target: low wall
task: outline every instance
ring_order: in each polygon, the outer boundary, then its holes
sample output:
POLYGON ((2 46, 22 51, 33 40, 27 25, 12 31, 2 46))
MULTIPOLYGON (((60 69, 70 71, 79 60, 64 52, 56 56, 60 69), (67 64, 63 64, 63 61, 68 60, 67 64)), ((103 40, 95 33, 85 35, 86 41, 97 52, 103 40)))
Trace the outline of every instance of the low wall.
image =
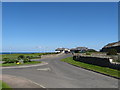
POLYGON ((107 67, 120 70, 120 64, 114 64, 110 62, 110 58, 106 58, 94 57, 88 56, 84 56, 76 55, 78 56, 74 55, 73 58, 73 60, 82 62, 86 63, 100 66, 105 67, 107 67))
POLYGON ((42 60, 44 58, 50 58, 55 57, 63 54, 61 53, 57 54, 53 54, 43 55, 41 55, 42 60))

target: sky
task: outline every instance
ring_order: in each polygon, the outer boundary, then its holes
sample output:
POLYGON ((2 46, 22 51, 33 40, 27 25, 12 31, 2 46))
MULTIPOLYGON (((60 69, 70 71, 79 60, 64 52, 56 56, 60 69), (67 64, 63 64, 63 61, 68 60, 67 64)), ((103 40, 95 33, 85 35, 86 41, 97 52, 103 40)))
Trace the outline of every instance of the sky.
POLYGON ((2 43, 3 47, 2 50, 7 52, 8 51, 41 51, 39 52, 48 51, 54 51, 56 48, 61 47, 69 48, 82 47, 86 47, 91 48, 96 50, 100 50, 106 44, 118 41, 118 3, 116 2, 64 2, 15 2, 4 2, 2 5, 2 13, 3 17, 2 28, 2 43))

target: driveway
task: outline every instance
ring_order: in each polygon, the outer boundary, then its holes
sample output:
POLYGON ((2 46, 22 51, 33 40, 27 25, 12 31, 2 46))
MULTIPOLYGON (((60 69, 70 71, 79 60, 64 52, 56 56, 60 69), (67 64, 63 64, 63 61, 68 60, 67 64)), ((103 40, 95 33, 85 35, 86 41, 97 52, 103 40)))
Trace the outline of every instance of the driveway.
POLYGON ((5 74, 17 76, 23 77, 43 86, 47 88, 118 88, 118 80, 114 78, 103 75, 90 71, 77 67, 71 65, 64 62, 61 62, 60 59, 61 59, 72 56, 71 54, 65 54, 54 57, 53 57, 41 59, 38 61, 43 61, 47 63, 49 63, 48 64, 40 66, 33 67, 17 68, 6 68, 2 70, 3 74, 5 74))

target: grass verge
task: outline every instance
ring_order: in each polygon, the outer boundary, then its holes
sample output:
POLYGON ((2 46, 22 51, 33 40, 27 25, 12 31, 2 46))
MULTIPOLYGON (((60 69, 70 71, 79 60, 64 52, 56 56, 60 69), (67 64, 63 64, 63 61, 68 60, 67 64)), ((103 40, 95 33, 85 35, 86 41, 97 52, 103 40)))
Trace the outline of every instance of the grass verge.
POLYGON ((0 54, 0 60, 1 62, 3 58, 16 59, 19 57, 17 56, 24 55, 25 57, 28 56, 32 57, 32 59, 40 59, 40 57, 38 56, 45 55, 58 54, 56 53, 33 53, 29 54, 25 53, 27 54, 23 53, 18 53, 14 54, 0 54))
POLYGON ((73 58, 71 57, 67 57, 69 58, 65 58, 60 61, 66 62, 75 66, 76 66, 87 69, 100 73, 110 76, 118 78, 120 78, 120 71, 118 70, 113 69, 105 67, 98 66, 85 63, 73 60, 73 58))
POLYGON ((25 63, 21 64, 11 63, 4 64, 0 64, 0 66, 4 66, 2 67, 9 66, 17 66, 24 65, 33 64, 37 64, 42 62, 40 61, 33 61, 25 63))
POLYGON ((0 90, 6 90, 7 87, 7 90, 12 90, 12 89, 9 85, 4 82, 0 80, 0 90))

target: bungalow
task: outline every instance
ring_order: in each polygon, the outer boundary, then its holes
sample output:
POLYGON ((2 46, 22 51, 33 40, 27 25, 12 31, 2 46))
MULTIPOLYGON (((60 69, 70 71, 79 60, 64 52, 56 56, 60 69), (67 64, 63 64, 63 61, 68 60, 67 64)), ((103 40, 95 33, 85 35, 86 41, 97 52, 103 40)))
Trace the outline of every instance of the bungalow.
POLYGON ((57 48, 55 51, 63 53, 70 53, 70 49, 66 48, 57 48))

